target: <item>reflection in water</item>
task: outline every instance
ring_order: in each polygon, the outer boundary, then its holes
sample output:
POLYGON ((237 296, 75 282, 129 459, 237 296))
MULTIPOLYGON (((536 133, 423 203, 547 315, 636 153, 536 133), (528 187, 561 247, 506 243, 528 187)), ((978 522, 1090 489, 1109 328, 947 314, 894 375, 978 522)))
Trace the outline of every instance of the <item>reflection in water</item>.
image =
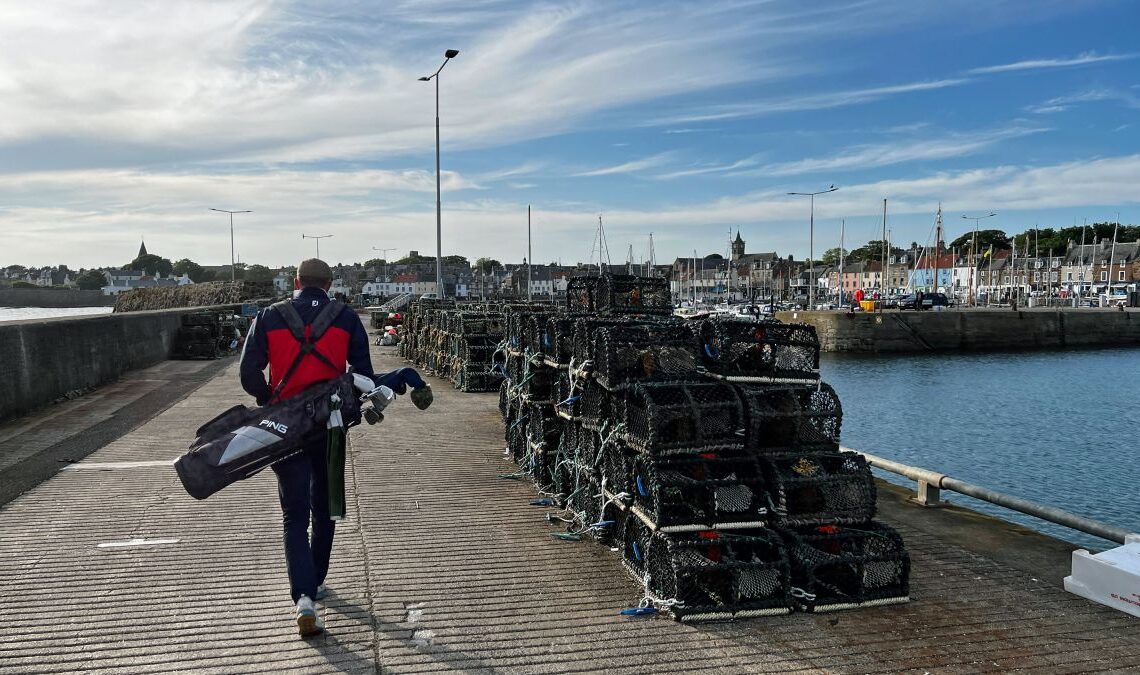
MULTIPOLYGON (((1110 349, 1087 351, 893 356, 853 356, 825 354, 821 364, 822 377, 838 391, 844 410, 842 444, 908 464, 940 471, 970 482, 1140 532, 1140 493, 1135 489, 1140 476, 1140 349, 1110 349)), ((949 492, 949 500, 1012 520, 1069 541, 1101 549, 1108 545, 1102 540, 949 492)), ((883 474, 891 480, 912 485, 906 479, 883 474)))

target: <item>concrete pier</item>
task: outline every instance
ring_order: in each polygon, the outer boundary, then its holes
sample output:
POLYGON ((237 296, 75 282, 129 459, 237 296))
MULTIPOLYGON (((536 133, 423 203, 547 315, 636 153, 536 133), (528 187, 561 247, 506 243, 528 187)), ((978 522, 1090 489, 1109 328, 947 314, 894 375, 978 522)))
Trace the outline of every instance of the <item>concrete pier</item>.
POLYGON ((807 323, 816 327, 823 351, 874 353, 948 351, 982 351, 1127 346, 1140 345, 1140 312, 1103 309, 1042 309, 1025 310, 995 309, 956 309, 920 312, 889 310, 883 312, 801 311, 778 312, 775 317, 786 322, 807 323))
MULTIPOLYGON (((640 595, 614 554, 591 542, 557 541, 529 484, 497 477, 514 469, 505 457, 495 394, 461 394, 436 379, 434 407, 421 413, 402 397, 379 426, 362 426, 350 432, 348 518, 338 528, 327 599, 321 605, 329 632, 308 642, 297 638, 290 612, 275 481, 268 471, 199 503, 184 493, 169 462, 185 448, 197 426, 230 405, 245 402, 232 360, 197 389, 121 434, 0 508, 0 673, 95 671, 131 673, 346 672, 544 672, 971 672, 1124 672, 1134 669, 1140 649, 1140 622, 1062 591, 1061 582, 1072 546, 957 507, 924 511, 887 487, 880 490, 880 518, 901 532, 913 557, 911 604, 821 615, 799 614, 727 624, 685 626, 664 617, 623 618, 618 611, 636 604, 640 595)), ((378 370, 403 366, 390 349, 373 348, 378 370)), ((0 440, 0 460, 20 447, 0 440)), ((1 440, 16 422, 0 426, 1 440)))

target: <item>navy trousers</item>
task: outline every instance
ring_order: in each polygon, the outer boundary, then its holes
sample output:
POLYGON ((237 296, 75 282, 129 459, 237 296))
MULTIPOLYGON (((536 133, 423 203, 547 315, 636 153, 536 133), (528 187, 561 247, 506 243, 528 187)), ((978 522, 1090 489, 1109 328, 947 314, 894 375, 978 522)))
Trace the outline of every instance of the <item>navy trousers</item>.
POLYGON ((318 586, 324 582, 328 570, 336 523, 329 519, 326 437, 323 433, 316 438, 306 442, 302 452, 272 466, 278 478, 280 502, 283 516, 283 540, 292 599, 295 603, 303 594, 315 600, 318 586), (312 529, 311 539, 309 533, 310 521, 312 529))

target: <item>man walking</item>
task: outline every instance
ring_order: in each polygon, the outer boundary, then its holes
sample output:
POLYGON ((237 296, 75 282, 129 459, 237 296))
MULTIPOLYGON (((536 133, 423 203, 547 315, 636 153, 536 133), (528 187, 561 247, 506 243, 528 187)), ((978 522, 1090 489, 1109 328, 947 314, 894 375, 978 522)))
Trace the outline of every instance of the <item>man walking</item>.
MULTIPOLYGON (((373 377, 367 334, 359 316, 328 296, 332 276, 329 266, 320 259, 307 259, 297 269, 298 296, 262 310, 252 324, 240 360, 241 385, 261 406, 294 396, 312 384, 341 376, 349 364, 357 374, 373 377), (269 366, 268 383, 262 371, 269 366)), ((303 441, 303 451, 272 466, 278 478, 286 562, 299 633, 304 637, 317 634, 324 630, 313 603, 327 575, 335 528, 329 515, 326 434, 320 433, 303 441), (313 534, 309 538, 310 520, 313 534)))

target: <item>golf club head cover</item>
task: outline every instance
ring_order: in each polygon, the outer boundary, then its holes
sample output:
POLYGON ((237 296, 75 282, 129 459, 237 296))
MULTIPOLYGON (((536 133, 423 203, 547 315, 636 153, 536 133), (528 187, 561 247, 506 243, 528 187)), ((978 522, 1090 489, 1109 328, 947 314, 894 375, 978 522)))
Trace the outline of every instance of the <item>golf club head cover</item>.
POLYGON ((413 403, 418 409, 423 410, 429 407, 433 400, 433 394, 429 385, 425 384, 421 387, 412 390, 410 397, 413 403))
POLYGON ((419 374, 414 368, 407 367, 404 367, 382 374, 374 376, 373 379, 377 386, 383 385, 388 387, 398 394, 402 395, 407 392, 407 387, 410 386, 414 389, 419 389, 427 386, 425 382, 419 374))

